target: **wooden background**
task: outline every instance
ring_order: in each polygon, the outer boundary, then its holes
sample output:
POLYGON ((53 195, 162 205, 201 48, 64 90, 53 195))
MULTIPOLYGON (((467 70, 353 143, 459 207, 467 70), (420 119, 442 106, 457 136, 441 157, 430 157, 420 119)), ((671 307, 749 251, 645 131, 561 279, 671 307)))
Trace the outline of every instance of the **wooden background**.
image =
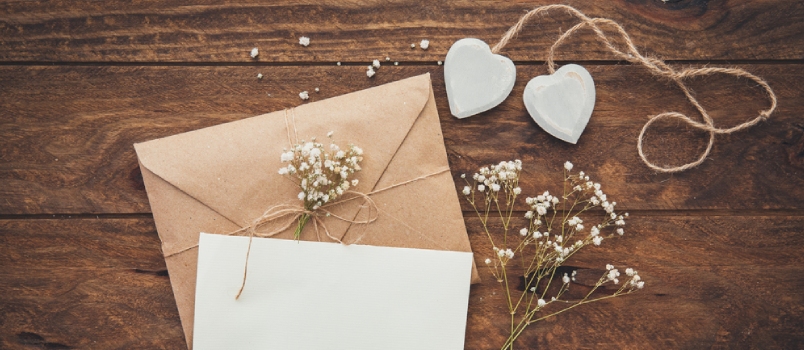
MULTIPOLYGON (((154 224, 132 144, 298 105, 298 92, 308 90, 312 102, 430 71, 454 178, 489 163, 518 158, 524 160, 523 189, 527 195, 558 189, 561 165, 568 159, 600 181, 612 198, 633 215, 625 236, 579 255, 569 265, 597 269, 609 262, 636 267, 648 285, 642 293, 573 310, 535 325, 521 337, 518 348, 603 349, 800 348, 804 342, 804 122, 804 2, 784 0, 654 0, 564 1, 591 16, 612 18, 624 26, 642 52, 667 60, 674 66, 724 66, 744 68, 766 79, 779 96, 779 106, 772 118, 747 131, 718 137, 713 152, 700 167, 675 175, 654 173, 639 161, 635 139, 649 115, 672 110, 698 117, 675 86, 650 75, 645 69, 614 60, 588 32, 569 41, 557 59, 585 65, 597 83, 597 101, 591 121, 577 145, 566 144, 546 134, 529 118, 520 97, 529 78, 548 72, 543 61, 551 41, 576 22, 559 11, 532 23, 502 51, 517 63, 518 77, 513 93, 499 108, 461 121, 449 115, 440 61, 455 40, 474 36, 492 44, 526 11, 549 1, 285 1, 228 3, 209 0, 186 6, 175 1, 0 1, 0 294, 0 349, 116 348, 186 348, 154 224), (388 56, 400 66, 385 64, 372 79, 365 77, 367 63, 388 56), (423 38, 431 41, 428 51, 409 47, 423 38), (312 38, 309 48, 297 44, 302 35, 312 38), (247 54, 256 45, 261 53, 256 61, 247 54)), ((721 127, 745 122, 768 105, 761 89, 748 81, 719 76, 691 80, 691 87, 721 127)), ((466 349, 498 349, 509 325, 499 287, 483 269, 484 284, 472 286, 466 340, 466 349)), ((707 135, 668 120, 648 132, 646 153, 658 164, 678 164, 692 160, 704 149, 707 135)), ((491 254, 478 221, 463 207, 477 261, 491 254)))

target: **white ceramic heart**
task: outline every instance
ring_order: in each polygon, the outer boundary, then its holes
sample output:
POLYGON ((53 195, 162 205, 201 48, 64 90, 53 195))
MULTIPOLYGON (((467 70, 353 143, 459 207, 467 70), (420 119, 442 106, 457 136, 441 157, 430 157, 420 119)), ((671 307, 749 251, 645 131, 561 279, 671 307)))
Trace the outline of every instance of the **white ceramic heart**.
POLYGON ((526 108, 533 119, 540 127, 550 134, 564 141, 575 144, 586 127, 594 107, 596 94, 593 79, 587 70, 581 66, 573 64, 569 64, 562 67, 551 75, 538 76, 529 81, 525 88, 523 97, 526 108))
POLYGON ((498 105, 507 98, 513 88, 516 76, 516 69, 512 61, 506 57, 492 53, 488 45, 479 39, 465 38, 454 43, 448 51, 444 64, 444 71, 447 95, 451 114, 458 118, 465 118, 488 110, 498 105))

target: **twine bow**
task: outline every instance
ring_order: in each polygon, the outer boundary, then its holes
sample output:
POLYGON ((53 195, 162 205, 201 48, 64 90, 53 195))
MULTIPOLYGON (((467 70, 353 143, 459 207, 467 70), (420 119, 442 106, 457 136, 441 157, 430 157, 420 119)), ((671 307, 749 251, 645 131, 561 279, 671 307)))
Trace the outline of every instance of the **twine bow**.
MULTIPOLYGON (((239 299, 245 286, 247 274, 249 256, 252 242, 254 236, 266 238, 271 237, 283 232, 291 227, 295 221, 304 215, 308 215, 311 219, 314 227, 318 241, 321 241, 319 225, 322 227, 327 237, 342 244, 347 244, 342 241, 343 237, 337 238, 332 235, 324 223, 322 217, 332 217, 348 223, 357 224, 368 224, 374 222, 378 216, 378 208, 375 202, 366 194, 354 191, 347 191, 346 194, 352 194, 356 196, 329 203, 315 210, 308 210, 299 205, 281 204, 272 207, 267 210, 259 217, 253 220, 252 224, 227 234, 228 235, 239 235, 247 231, 249 237, 249 241, 244 268, 242 284, 237 294, 235 299, 239 299), (346 202, 357 198, 361 198, 365 201, 361 208, 369 207, 368 218, 364 220, 358 220, 350 219, 337 215, 326 209, 326 207, 346 202), (258 229, 270 223, 285 217, 291 217, 285 225, 270 231, 262 232, 258 229)), ((363 237, 361 235, 356 241, 363 237)))
POLYGON ((729 134, 749 128, 770 117, 777 106, 777 97, 766 81, 744 70, 736 68, 689 68, 677 71, 670 67, 662 60, 641 55, 628 34, 618 23, 612 20, 603 18, 590 18, 571 6, 563 5, 549 5, 536 8, 528 12, 513 26, 504 34, 499 43, 494 46, 491 51, 496 54, 514 37, 522 30, 526 22, 531 18, 543 12, 555 9, 565 10, 571 15, 582 21, 564 32, 550 48, 547 60, 548 68, 551 74, 555 73, 554 55, 556 48, 562 44, 572 34, 586 26, 590 27, 603 42, 608 49, 618 57, 634 64, 640 64, 646 67, 652 74, 670 79, 680 88, 692 105, 696 108, 703 118, 703 122, 696 121, 681 113, 675 112, 667 112, 651 116, 640 132, 637 142, 638 153, 644 163, 650 168, 659 172, 670 173, 681 172, 700 165, 711 152, 716 134, 729 134), (692 94, 683 80, 691 77, 712 75, 713 74, 725 74, 752 80, 765 90, 770 101, 770 107, 760 111, 757 117, 731 128, 717 128, 706 110, 692 94), (680 119, 692 127, 710 133, 707 147, 697 160, 680 166, 672 167, 661 167, 650 162, 645 155, 643 149, 643 141, 645 132, 656 121, 669 118, 680 119), (625 53, 614 45, 598 25, 611 27, 620 35, 625 42, 627 48, 625 53))

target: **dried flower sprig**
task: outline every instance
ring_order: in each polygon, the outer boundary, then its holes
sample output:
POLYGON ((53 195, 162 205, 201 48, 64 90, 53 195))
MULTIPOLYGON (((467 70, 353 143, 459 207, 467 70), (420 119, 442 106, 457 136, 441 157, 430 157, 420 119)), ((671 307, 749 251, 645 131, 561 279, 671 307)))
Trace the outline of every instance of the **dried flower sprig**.
POLYGON ((599 183, 592 182, 585 172, 572 173, 573 164, 569 162, 564 163, 564 190, 561 196, 555 196, 546 191, 540 195, 524 199, 530 210, 523 215, 528 221, 527 226, 514 233, 511 223, 517 197, 521 194, 519 178, 522 167, 521 161, 516 160, 482 168, 472 176, 472 182, 462 175, 467 185, 461 191, 480 219, 494 252, 493 257, 485 259, 485 263, 504 290, 511 321, 509 336, 501 349, 513 349, 514 342, 529 325, 581 305, 632 293, 643 288, 645 283, 634 269, 626 268, 624 278, 612 264, 607 264, 606 271, 584 297, 579 300, 566 300, 565 294, 576 279, 577 270, 562 275, 558 272, 564 262, 584 247, 591 245, 598 246, 606 239, 624 234, 624 228, 628 213, 618 214, 615 210, 616 202, 610 201, 599 183), (508 267, 515 261, 520 261, 525 287, 523 293, 511 288, 508 267), (579 215, 598 207, 605 212, 603 220, 587 229, 579 215), (495 241, 489 229, 488 221, 491 216, 499 216, 502 222, 502 241, 495 241), (614 293, 603 296, 593 296, 594 292, 603 285, 620 285, 614 293), (548 289, 555 278, 560 278, 557 288, 552 288, 553 295, 548 296, 548 289), (620 284, 620 277, 625 280, 620 284))
MULTIPOLYGON (((312 212, 337 199, 351 188, 358 185, 358 179, 350 179, 352 175, 361 170, 360 163, 363 159, 363 150, 357 146, 351 144, 345 151, 332 141, 333 132, 329 132, 327 136, 330 140, 328 149, 314 138, 309 142, 302 141, 288 150, 286 148, 281 155, 281 162, 290 164, 279 169, 279 174, 287 176, 300 186, 301 190, 298 195, 298 199, 304 202, 303 206, 306 211, 312 212)), ((304 213, 299 217, 297 227, 295 231, 295 238, 298 239, 303 228, 310 218, 310 213, 304 213)))

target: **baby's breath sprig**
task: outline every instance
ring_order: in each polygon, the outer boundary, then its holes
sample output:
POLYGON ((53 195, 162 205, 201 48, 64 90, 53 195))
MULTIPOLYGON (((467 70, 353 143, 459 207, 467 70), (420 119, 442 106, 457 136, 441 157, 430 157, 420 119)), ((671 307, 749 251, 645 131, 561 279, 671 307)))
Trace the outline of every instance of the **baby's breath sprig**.
POLYGON ((494 251, 493 256, 484 260, 493 275, 504 289, 511 320, 510 335, 501 349, 512 349, 514 342, 528 325, 582 305, 632 293, 644 287, 644 282, 633 268, 625 269, 625 277, 611 264, 606 265, 606 271, 584 297, 579 300, 566 300, 565 294, 576 279, 577 270, 561 274, 559 268, 573 255, 586 246, 600 246, 605 239, 623 235, 628 213, 620 214, 614 210, 617 203, 609 200, 599 184, 592 181, 584 172, 572 173, 573 165, 570 161, 564 164, 564 193, 560 196, 551 195, 548 191, 534 197, 526 197, 525 202, 530 209, 524 215, 528 224, 512 235, 511 219, 517 197, 522 193, 518 183, 523 162, 516 160, 480 168, 472 177, 471 183, 465 175, 460 175, 466 183, 461 192, 475 211, 481 222, 494 251), (509 284, 508 266, 518 261, 522 266, 525 285, 524 292, 519 292, 509 284), (488 220, 496 212, 502 222, 502 240, 495 241, 489 229, 488 220), (599 207, 604 212, 603 219, 597 224, 586 223, 579 215, 599 207), (592 296, 599 287, 607 285, 620 285, 613 294, 602 296, 592 296), (547 294, 551 283, 558 283, 557 292, 553 287, 551 296, 547 294), (556 310, 551 304, 562 306, 556 310), (620 277, 625 280, 620 284, 620 277))
POLYGON ((298 239, 303 228, 310 218, 311 213, 342 196, 349 189, 358 185, 358 179, 349 179, 357 172, 361 170, 360 163, 363 159, 363 150, 351 143, 345 151, 332 141, 333 132, 328 132, 327 137, 331 140, 328 149, 314 138, 308 142, 302 141, 289 149, 285 149, 281 155, 281 161, 289 164, 279 169, 279 174, 286 176, 298 184, 301 190, 298 195, 298 199, 304 202, 303 206, 306 212, 299 217, 294 236, 298 239))

